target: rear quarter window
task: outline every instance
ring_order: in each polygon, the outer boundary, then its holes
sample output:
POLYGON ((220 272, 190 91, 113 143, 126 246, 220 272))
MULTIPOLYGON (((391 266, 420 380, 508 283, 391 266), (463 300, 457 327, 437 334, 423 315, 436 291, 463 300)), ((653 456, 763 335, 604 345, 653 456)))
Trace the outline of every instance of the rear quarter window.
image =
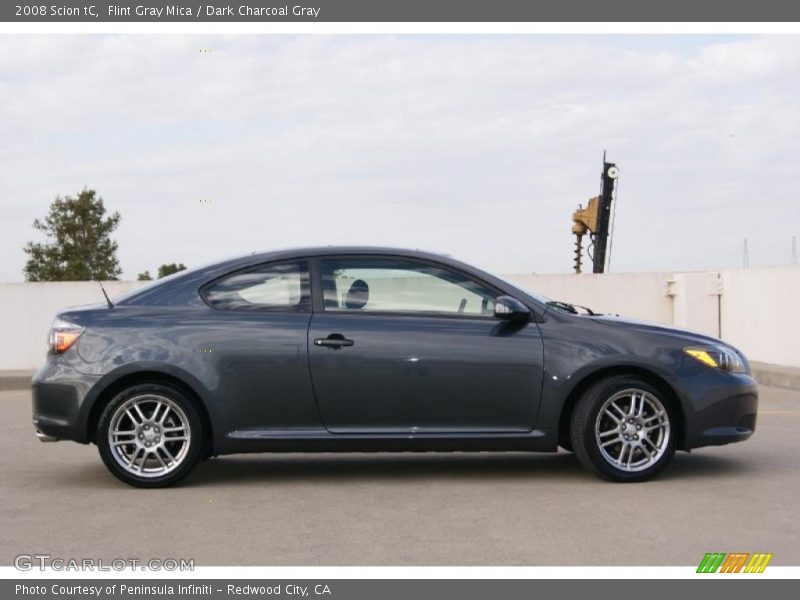
POLYGON ((208 284, 202 289, 201 294, 205 301, 213 308, 220 310, 232 310, 243 311, 308 310, 310 305, 310 289, 307 265, 303 262, 262 265, 227 275, 208 284))

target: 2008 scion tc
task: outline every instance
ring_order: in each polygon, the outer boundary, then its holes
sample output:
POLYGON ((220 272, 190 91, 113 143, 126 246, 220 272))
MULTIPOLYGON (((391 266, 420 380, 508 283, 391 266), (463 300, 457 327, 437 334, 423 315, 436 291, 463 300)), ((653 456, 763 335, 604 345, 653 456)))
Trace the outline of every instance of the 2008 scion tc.
POLYGON ((38 436, 47 442, 59 439, 96 444, 107 468, 122 481, 141 487, 167 486, 186 476, 198 462, 210 456, 245 452, 458 451, 572 451, 583 466, 606 479, 623 482, 646 480, 663 470, 676 451, 745 440, 755 431, 758 392, 744 355, 720 340, 674 329, 595 314, 521 290, 506 281, 449 258, 422 252, 374 248, 328 247, 255 254, 180 273, 138 289, 106 305, 68 309, 58 315, 51 329, 49 357, 33 380, 33 421, 38 436))

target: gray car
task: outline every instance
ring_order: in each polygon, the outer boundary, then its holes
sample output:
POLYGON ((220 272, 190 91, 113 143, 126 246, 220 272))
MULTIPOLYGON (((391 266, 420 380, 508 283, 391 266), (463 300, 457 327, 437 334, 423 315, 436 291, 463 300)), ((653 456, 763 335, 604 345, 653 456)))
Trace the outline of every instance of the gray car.
POLYGON ((731 346, 706 336, 595 313, 525 291, 501 279, 447 257, 423 252, 375 248, 325 247, 254 254, 179 273, 136 290, 107 304, 66 310, 58 314, 51 331, 48 360, 33 379, 33 423, 42 441, 68 440, 96 444, 107 468, 122 481, 141 487, 167 486, 186 476, 199 461, 212 456, 248 452, 556 451, 559 446, 574 453, 581 465, 606 479, 623 482, 643 481, 665 469, 675 451, 747 440, 754 432, 758 393, 745 356, 731 346))

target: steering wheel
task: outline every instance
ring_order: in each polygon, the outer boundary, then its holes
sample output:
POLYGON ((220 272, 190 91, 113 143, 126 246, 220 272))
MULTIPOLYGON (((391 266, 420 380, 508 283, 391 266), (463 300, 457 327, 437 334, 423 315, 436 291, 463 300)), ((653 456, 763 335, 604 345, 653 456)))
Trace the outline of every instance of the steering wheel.
POLYGON ((460 314, 464 313, 465 307, 466 309, 467 300, 466 298, 462 298, 459 305, 458 309, 458 313, 460 314))

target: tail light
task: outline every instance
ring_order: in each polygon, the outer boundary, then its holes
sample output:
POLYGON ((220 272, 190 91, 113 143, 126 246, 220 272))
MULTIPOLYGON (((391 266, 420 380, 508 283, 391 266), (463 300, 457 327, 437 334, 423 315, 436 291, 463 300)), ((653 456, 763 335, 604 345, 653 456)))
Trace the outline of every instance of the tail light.
POLYGON ((65 352, 74 345, 84 331, 84 328, 76 324, 57 317, 53 323, 50 330, 49 337, 48 352, 56 355, 65 352))

